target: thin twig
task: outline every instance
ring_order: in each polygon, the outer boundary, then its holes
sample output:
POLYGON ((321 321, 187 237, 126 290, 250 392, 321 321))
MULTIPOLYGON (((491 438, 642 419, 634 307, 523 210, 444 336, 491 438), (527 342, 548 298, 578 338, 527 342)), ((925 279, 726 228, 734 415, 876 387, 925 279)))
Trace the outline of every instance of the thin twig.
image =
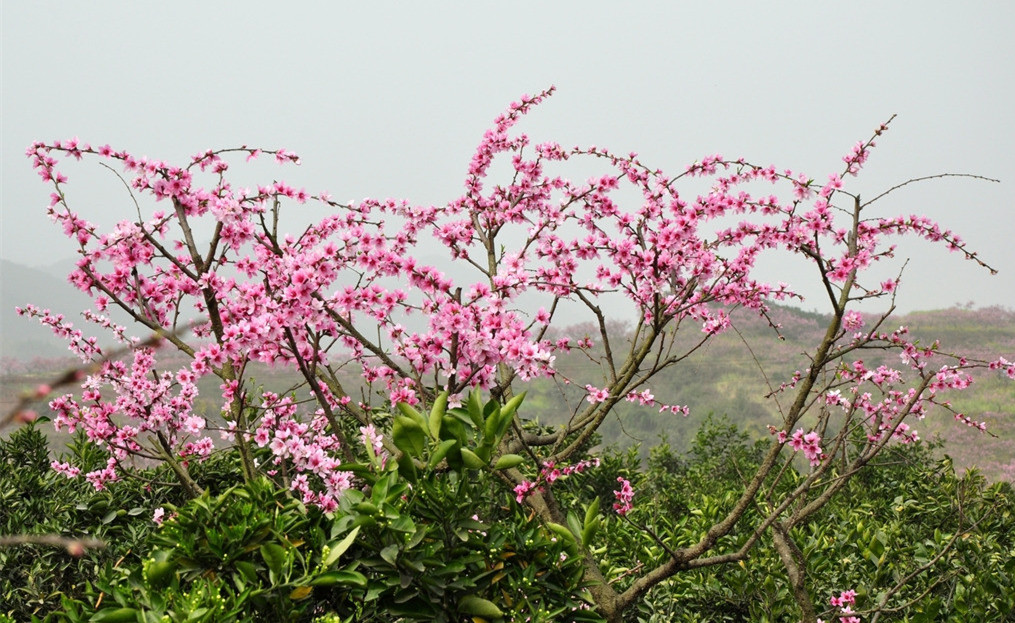
POLYGON ((107 546, 103 540, 88 538, 71 538, 50 534, 41 535, 18 535, 0 536, 0 548, 13 547, 23 545, 44 545, 63 548, 70 554, 76 557, 82 556, 86 549, 101 549, 107 546))

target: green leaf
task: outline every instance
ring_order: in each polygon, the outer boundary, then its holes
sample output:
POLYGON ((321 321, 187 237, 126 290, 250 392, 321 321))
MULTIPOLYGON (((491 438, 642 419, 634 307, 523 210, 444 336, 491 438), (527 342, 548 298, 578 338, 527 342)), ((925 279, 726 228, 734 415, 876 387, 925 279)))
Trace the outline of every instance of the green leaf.
POLYGON ((600 506, 600 500, 598 496, 586 506, 586 510, 584 524, 587 527, 598 514, 600 506))
POLYGON ((495 439, 500 440, 506 433, 511 424, 517 409, 525 397, 525 391, 523 393, 513 397, 508 403, 503 406, 496 415, 497 425, 495 431, 495 439))
POLYGON ((482 428, 484 423, 483 410, 480 392, 478 388, 473 390, 470 394, 468 402, 468 410, 469 416, 477 428, 482 428))
MULTIPOLYGON (((385 604, 384 609, 385 614, 392 615, 410 617, 413 621, 426 620, 434 620, 436 613, 432 605, 427 600, 417 597, 406 597, 403 603, 394 602, 394 603, 385 604)), ((366 601, 370 601, 369 593, 366 601)))
POLYGON ((246 581, 252 584, 257 583, 257 568, 252 562, 241 560, 233 562, 233 565, 242 575, 246 581))
POLYGON ((396 564, 398 553, 398 545, 392 544, 382 549, 380 553, 382 559, 392 565, 396 564))
POLYGON ((417 469, 410 455, 403 453, 397 458, 398 472, 402 477, 411 483, 415 483, 418 478, 417 469))
POLYGON ((197 623, 203 620, 204 616, 209 612, 209 608, 205 607, 201 607, 192 611, 187 618, 184 623, 197 623))
POLYGON ((428 462, 430 468, 436 467, 445 457, 451 448, 459 442, 455 439, 448 439, 441 442, 432 454, 428 462))
POLYGON ((153 561, 145 565, 144 569, 144 573, 150 585, 157 587, 169 578, 177 566, 175 562, 167 561, 153 561))
POLYGON ((458 602, 459 613, 487 618, 498 618, 503 616, 503 612, 492 602, 486 599, 473 595, 465 595, 458 602))
POLYGON ((462 421, 452 415, 446 414, 442 419, 441 437, 444 439, 456 439, 464 447, 467 438, 465 426, 462 421))
POLYGON ((883 543, 887 540, 883 533, 879 532, 872 538, 868 547, 874 555, 874 556, 879 558, 885 551, 885 547, 883 543))
POLYGON ((414 458, 418 458, 422 456, 424 449, 426 436, 421 425, 412 418, 404 416, 396 416, 393 423, 392 430, 392 440, 396 446, 404 453, 414 458))
POLYGON ((495 470, 507 469, 515 467, 522 463, 525 460, 523 456, 516 454, 502 454, 497 460, 494 466, 495 470))
POLYGON ((486 402, 486 403, 483 407, 483 412, 484 418, 488 418, 495 412, 500 412, 501 405, 495 400, 492 398, 486 402))
POLYGON ((491 444, 496 443, 497 437, 497 431, 499 427, 499 421, 497 416, 499 415, 499 409, 485 416, 485 423, 483 427, 484 438, 484 442, 491 444))
POLYGON ((323 562, 324 568, 330 568, 340 557, 351 546, 359 532, 359 526, 357 526, 344 537, 341 541, 334 545, 330 546, 328 555, 323 562))
POLYGON ((367 478, 372 474, 373 466, 363 463, 342 463, 334 468, 341 471, 348 471, 362 478, 367 478))
POLYGON ((309 597, 313 590, 312 586, 300 586, 292 590, 289 595, 289 598, 295 601, 303 600, 309 597))
POLYGON ((310 581, 311 586, 330 586, 338 584, 352 586, 359 588, 366 588, 368 584, 368 580, 363 574, 356 571, 342 570, 337 571, 332 571, 319 575, 310 581))
POLYGON ((487 465, 483 460, 472 451, 467 448, 462 448, 461 451, 463 461, 466 467, 472 469, 481 469, 487 465))
POLYGON ((570 530, 573 535, 578 535, 582 533, 582 527, 579 522, 577 515, 573 511, 567 513, 567 523, 570 530))
POLYGON ((368 501, 365 501, 354 504, 353 508, 356 512, 371 516, 375 516, 379 514, 380 510, 378 506, 372 502, 368 501))
POLYGON ((593 539, 601 526, 602 518, 598 515, 593 517, 591 521, 586 523, 583 528, 581 535, 582 535, 582 546, 589 547, 593 539))
POLYGON ((406 403, 400 402, 396 406, 404 416, 418 425, 421 429, 427 424, 426 420, 420 412, 412 406, 406 403))
POLYGON ((448 392, 445 390, 438 395, 431 409, 429 420, 429 430, 431 438, 435 440, 439 440, 442 420, 445 414, 448 400, 448 392))
POLYGON ((266 543, 260 547, 260 553, 271 573, 278 576, 286 559, 286 553, 284 548, 276 543, 266 543))
POLYGON ((89 620, 94 623, 125 623, 138 620, 139 611, 133 608, 105 608, 95 613, 89 620))
POLYGON ((409 515, 399 515, 389 523, 389 529, 398 532, 415 533, 416 528, 414 523, 409 515))
POLYGON ((522 392, 522 393, 511 398, 501 409, 501 416, 504 417, 509 418, 513 417, 516 411, 524 399, 527 392, 522 392))
POLYGON ((573 543, 577 540, 575 536, 568 527, 552 522, 547 522, 547 527, 554 533, 568 541, 573 543))
POLYGON ((492 457, 493 449, 492 445, 488 444, 485 441, 474 449, 474 453, 482 460, 484 465, 488 465, 492 457))

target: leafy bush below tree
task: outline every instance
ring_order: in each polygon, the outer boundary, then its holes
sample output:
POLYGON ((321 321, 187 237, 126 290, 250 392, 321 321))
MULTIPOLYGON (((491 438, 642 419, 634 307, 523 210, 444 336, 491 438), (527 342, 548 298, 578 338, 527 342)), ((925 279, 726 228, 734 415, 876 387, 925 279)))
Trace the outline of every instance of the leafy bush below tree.
MULTIPOLYGON (((493 502, 487 492, 498 487, 495 470, 433 467, 407 478, 396 466, 359 465, 364 490, 349 490, 334 514, 307 507, 267 478, 217 492, 214 482, 234 482, 240 465, 223 454, 196 470, 207 492, 185 503, 175 488, 158 484, 163 470, 148 470, 153 482, 117 481, 103 492, 50 471, 44 436, 30 425, 0 443, 0 521, 4 532, 101 538, 108 546, 74 557, 64 550, 34 544, 0 549, 0 589, 6 615, 17 621, 428 621, 495 620, 596 621, 600 618, 586 607, 575 546, 526 514, 507 491, 493 502), (151 519, 155 506, 167 507, 167 519, 160 529, 151 519)), ((857 589, 857 610, 885 621, 1012 621, 1015 604, 1015 497, 1009 484, 988 484, 975 472, 957 478, 949 460, 938 460, 928 443, 894 447, 878 459, 884 464, 853 479, 847 491, 792 534, 806 557, 809 585, 815 603, 826 604, 833 593, 848 586, 857 589)), ((604 451, 601 467, 554 484, 558 498, 588 507, 612 498, 617 474, 631 480, 636 493, 634 510, 625 517, 603 513, 600 530, 590 531, 591 550, 609 561, 607 579, 623 587, 631 573, 631 564, 658 564, 668 547, 682 546, 729 507, 763 451, 727 421, 708 418, 686 455, 679 455, 663 440, 643 466, 637 449, 604 451), (658 545, 632 553, 633 531, 652 530, 658 545)), ((641 605, 627 614, 628 621, 780 621, 797 611, 784 568, 765 536, 746 561, 679 574, 653 588, 641 605)), ((80 464, 102 460, 81 442, 71 449, 80 464)), ((735 550, 749 535, 734 530, 719 549, 735 550)), ((419 458, 429 459, 441 444, 424 442, 419 458)))

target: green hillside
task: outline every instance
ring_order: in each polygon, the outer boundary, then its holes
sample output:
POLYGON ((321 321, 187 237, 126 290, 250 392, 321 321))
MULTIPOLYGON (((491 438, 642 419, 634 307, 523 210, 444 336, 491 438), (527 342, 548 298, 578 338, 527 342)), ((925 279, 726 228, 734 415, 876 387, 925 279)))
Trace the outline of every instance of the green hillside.
MULTIPOLYGON (((604 444, 627 447, 641 442, 644 453, 664 435, 675 448, 686 448, 708 413, 722 414, 755 437, 767 436, 767 426, 778 421, 776 398, 764 398, 779 383, 790 379, 794 371, 808 366, 804 353, 820 340, 826 319, 820 315, 786 307, 773 309, 772 318, 779 327, 779 338, 765 320, 746 314, 737 315, 732 329, 677 366, 663 373, 652 384, 653 393, 662 403, 688 405, 691 415, 684 417, 628 403, 618 408, 619 417, 607 422, 601 430, 604 444)), ((952 414, 940 408, 922 420, 911 424, 925 440, 938 435, 947 442, 943 450, 953 457, 958 468, 978 466, 990 477, 1015 481, 1015 382, 984 372, 972 388, 952 395, 953 408, 989 425, 987 435, 954 420, 952 414)), ((887 327, 909 326, 912 335, 926 344, 938 338, 944 349, 985 358, 1001 355, 1015 359, 1015 310, 994 307, 974 310, 953 309, 914 313, 889 319, 887 327)), ((526 401, 527 413, 550 425, 563 423, 583 399, 582 390, 543 379, 530 388, 526 401)), ((586 358, 573 355, 558 359, 558 368, 569 378, 584 379, 595 369, 586 358)), ((695 327, 686 327, 685 346, 700 337, 695 327)))
MULTIPOLYGON (((686 449, 708 413, 723 414, 755 438, 768 437, 766 426, 778 421, 776 398, 765 398, 774 387, 808 364, 804 353, 821 338, 825 317, 787 307, 774 308, 770 319, 780 327, 781 340, 765 320, 742 313, 734 317, 734 329, 718 336, 683 362, 658 376, 650 386, 659 402, 689 406, 688 417, 659 412, 656 408, 624 403, 615 411, 620 415, 606 422, 602 430, 603 444, 625 447, 640 443, 644 453, 663 436, 677 449, 686 449)), ((940 409, 913 425, 925 440, 938 435, 947 441, 944 449, 961 469, 977 465, 991 478, 1015 481, 1015 382, 983 373, 974 387, 953 397, 954 408, 988 424, 987 435, 955 421, 950 413, 940 409)), ((928 342, 939 338, 944 349, 985 357, 1002 355, 1015 360, 1015 310, 994 307, 981 309, 953 309, 913 313, 891 319, 887 326, 909 325, 912 335, 928 342)), ((534 381, 527 388, 524 416, 551 426, 565 422, 584 400, 584 383, 597 383, 598 367, 583 355, 575 353, 558 357, 559 379, 534 381)), ((8 406, 20 389, 45 381, 54 371, 35 370, 6 376, 0 384, 0 402, 8 406)), ((265 368, 253 375, 258 383, 273 391, 287 391, 296 377, 265 368)), ((218 414, 218 380, 204 379, 198 403, 212 422, 218 414)), ((689 346, 702 337, 697 327, 685 326, 678 333, 677 345, 689 346)), ((58 446, 64 439, 55 437, 52 442, 58 446)), ((347 387, 355 384, 351 375, 347 387)))

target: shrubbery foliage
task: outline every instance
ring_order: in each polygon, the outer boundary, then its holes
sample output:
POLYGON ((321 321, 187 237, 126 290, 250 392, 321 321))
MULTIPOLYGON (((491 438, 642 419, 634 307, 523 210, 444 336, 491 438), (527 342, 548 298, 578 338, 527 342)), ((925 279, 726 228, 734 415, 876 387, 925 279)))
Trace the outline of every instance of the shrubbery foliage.
MULTIPOLYGON (((4 529, 103 538, 108 546, 76 557, 57 549, 35 545, 1 549, 3 612, 15 620, 82 621, 428 621, 432 620, 599 621, 584 599, 576 543, 525 515, 506 493, 497 501, 490 498, 494 469, 426 470, 409 481, 396 468, 374 471, 361 464, 369 488, 348 494, 333 515, 305 506, 266 478, 172 505, 170 488, 153 489, 141 481, 120 482, 104 493, 50 472, 44 435, 28 426, 0 443, 0 485, 6 493, 0 511, 4 529), (168 514, 160 528, 151 520, 154 503, 166 504, 168 514), (128 510, 108 506, 111 495, 141 504, 128 510)), ((961 478, 924 443, 895 448, 883 458, 898 469, 870 471, 794 535, 807 557, 815 594, 830 594, 841 585, 864 586, 857 599, 858 611, 880 606, 894 611, 885 621, 1005 621, 1015 609, 1015 494, 1009 484, 987 485, 974 471, 961 478)), ((722 420, 709 419, 687 455, 677 455, 665 441, 654 447, 645 466, 634 451, 605 451, 600 468, 556 483, 561 501, 591 507, 615 488, 608 475, 623 474, 638 492, 634 511, 625 517, 602 517, 600 529, 589 532, 589 548, 604 560, 610 582, 626 583, 634 565, 650 565, 666 557, 665 548, 690 539, 735 499, 743 474, 753 469, 765 449, 722 420), (638 533, 660 534, 660 542, 630 551, 638 533)), ((744 562, 678 575, 654 588, 626 618, 632 622, 779 621, 796 608, 781 563, 771 549, 762 547, 744 562)), ((224 461, 211 476, 220 484, 237 478, 239 465, 224 461)), ((440 445, 424 441, 426 459, 440 445)), ((736 544, 747 536, 737 531, 728 537, 736 544)), ((163 469, 147 472, 155 480, 163 469)))

